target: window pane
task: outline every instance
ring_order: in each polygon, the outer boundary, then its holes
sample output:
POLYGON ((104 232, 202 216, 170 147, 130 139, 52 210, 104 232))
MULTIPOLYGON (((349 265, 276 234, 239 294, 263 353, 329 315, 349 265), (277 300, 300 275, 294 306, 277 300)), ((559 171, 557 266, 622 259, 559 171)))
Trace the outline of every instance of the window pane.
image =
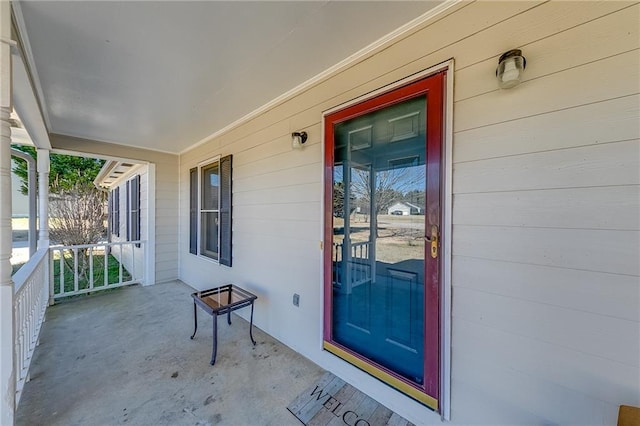
POLYGON ((217 260, 218 258, 218 212, 201 212, 201 244, 200 251, 202 255, 217 260))
POLYGON ((202 167, 202 189, 201 210, 218 210, 219 185, 219 167, 218 162, 202 167))

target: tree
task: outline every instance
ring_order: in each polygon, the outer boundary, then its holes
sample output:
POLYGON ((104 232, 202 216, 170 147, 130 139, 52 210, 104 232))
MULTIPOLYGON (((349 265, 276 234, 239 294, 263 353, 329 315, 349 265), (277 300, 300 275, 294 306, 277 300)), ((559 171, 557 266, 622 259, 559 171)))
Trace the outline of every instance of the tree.
MULTIPOLYGON (((78 181, 71 188, 61 189, 55 194, 50 195, 50 234, 51 240, 66 246, 93 244, 97 242, 103 237, 105 229, 104 222, 104 211, 106 193, 98 190, 91 184, 78 181)), ((79 280, 89 281, 90 262, 89 248, 78 248, 77 269, 79 280)), ((63 257, 66 269, 74 272, 74 259, 72 255, 63 257)))
MULTIPOLYGON (((104 222, 106 194, 95 187, 93 182, 105 161, 103 160, 57 154, 51 154, 50 158, 49 199, 50 203, 49 208, 50 236, 52 241, 68 246, 92 244, 98 242, 103 236, 105 232, 104 222)), ((21 178, 21 192, 27 195, 27 171, 26 162, 19 161, 12 171, 21 178)), ((85 249, 80 249, 79 254, 79 270, 82 274, 88 266, 88 255, 85 249)), ((13 147, 36 158, 37 154, 36 149, 30 146, 22 146, 14 145, 13 147)))
MULTIPOLYGON (((89 158, 57 154, 50 154, 50 166, 49 185, 50 193, 54 194, 65 191, 76 189, 76 184, 80 183, 82 187, 89 185, 93 186, 93 181, 104 163, 104 160, 89 158)), ((19 160, 16 165, 12 170, 21 180, 20 192, 26 196, 28 192, 28 176, 27 166, 25 161, 19 160)), ((31 155, 35 160, 37 157, 37 152, 34 147, 21 145, 13 145, 11 147, 31 155)))
POLYGON ((104 208, 107 194, 98 190, 93 186, 85 183, 78 182, 68 189, 62 189, 57 193, 50 196, 50 208, 51 228, 50 233, 51 239, 66 246, 70 245, 89 244, 97 242, 104 234, 104 208))

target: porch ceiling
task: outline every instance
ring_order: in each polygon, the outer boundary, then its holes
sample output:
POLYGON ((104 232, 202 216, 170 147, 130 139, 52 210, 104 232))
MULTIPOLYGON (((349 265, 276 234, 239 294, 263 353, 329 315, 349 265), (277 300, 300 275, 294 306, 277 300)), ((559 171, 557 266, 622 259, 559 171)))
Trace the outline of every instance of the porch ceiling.
POLYGON ((179 152, 202 140, 349 56, 437 5, 442 1, 324 1, 258 2, 226 1, 192 2, 142 1, 138 2, 110 1, 101 2, 20 1, 17 8, 18 22, 31 54, 29 60, 49 132, 170 152, 179 152))

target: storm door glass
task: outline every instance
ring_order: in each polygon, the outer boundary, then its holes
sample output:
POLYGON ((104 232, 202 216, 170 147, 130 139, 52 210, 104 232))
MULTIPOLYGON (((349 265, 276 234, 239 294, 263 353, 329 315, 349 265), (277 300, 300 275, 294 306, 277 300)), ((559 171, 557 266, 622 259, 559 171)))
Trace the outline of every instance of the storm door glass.
POLYGON ((335 124, 334 128, 333 177, 332 316, 331 324, 333 341, 416 385, 422 385, 424 380, 425 239, 426 157, 426 96, 421 96, 335 124))

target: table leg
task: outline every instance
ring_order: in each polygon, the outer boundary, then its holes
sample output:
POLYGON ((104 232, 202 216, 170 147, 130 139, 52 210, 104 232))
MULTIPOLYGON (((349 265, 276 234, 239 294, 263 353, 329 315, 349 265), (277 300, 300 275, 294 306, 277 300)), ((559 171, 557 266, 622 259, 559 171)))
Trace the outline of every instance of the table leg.
POLYGON ((189 337, 193 340, 197 331, 197 307, 195 302, 195 300, 193 305, 194 307, 194 331, 191 337, 189 337))
POLYGON ((256 345, 256 341, 254 339, 252 333, 252 329, 253 315, 254 305, 252 301, 251 306, 250 325, 250 337, 252 342, 254 346, 256 345))
POLYGON ((214 312, 213 319, 213 341, 212 352, 212 356, 210 364, 213 365, 215 364, 217 352, 217 316, 214 312))

